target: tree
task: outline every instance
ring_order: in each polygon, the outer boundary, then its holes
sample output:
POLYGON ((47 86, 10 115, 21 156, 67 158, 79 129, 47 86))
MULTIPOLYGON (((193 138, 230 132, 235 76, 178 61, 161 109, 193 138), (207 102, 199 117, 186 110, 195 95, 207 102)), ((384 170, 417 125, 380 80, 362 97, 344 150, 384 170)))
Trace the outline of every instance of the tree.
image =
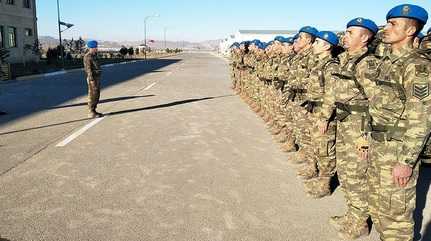
POLYGON ((48 64, 51 64, 56 63, 59 55, 58 50, 60 48, 49 48, 47 51, 46 55, 48 64))
POLYGON ((129 56, 133 56, 134 54, 134 48, 132 47, 131 46, 128 50, 128 54, 129 56))
POLYGON ((128 54, 128 49, 124 46, 122 46, 120 50, 121 51, 119 51, 123 58, 128 54))

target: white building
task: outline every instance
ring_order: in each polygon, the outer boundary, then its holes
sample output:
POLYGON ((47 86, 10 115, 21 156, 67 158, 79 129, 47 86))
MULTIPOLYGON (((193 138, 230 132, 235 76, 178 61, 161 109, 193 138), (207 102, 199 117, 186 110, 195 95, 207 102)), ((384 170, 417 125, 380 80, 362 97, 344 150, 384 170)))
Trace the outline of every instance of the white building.
POLYGON ((225 55, 229 53, 229 48, 233 43, 237 42, 248 41, 256 39, 258 39, 263 42, 268 42, 272 40, 277 36, 281 36, 288 37, 292 36, 298 32, 295 30, 239 30, 234 34, 225 39, 220 43, 219 50, 220 53, 225 55))

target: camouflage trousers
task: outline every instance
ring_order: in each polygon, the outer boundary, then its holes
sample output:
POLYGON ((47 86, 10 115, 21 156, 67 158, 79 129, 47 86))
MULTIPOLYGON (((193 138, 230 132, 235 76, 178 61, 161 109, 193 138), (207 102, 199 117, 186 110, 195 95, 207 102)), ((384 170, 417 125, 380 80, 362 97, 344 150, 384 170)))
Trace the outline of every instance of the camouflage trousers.
POLYGON ((233 89, 237 89, 237 85, 239 84, 239 76, 240 78, 239 70, 237 68, 233 67, 231 69, 230 75, 232 83, 232 87, 233 89))
POLYGON ((373 140, 371 146, 371 156, 370 167, 368 173, 368 180, 370 193, 369 202, 369 206, 371 216, 376 229, 380 234, 383 241, 409 241, 413 240, 414 234, 414 223, 413 214, 416 204, 416 188, 419 172, 419 163, 414 169, 413 174, 409 182, 405 188, 400 188, 394 184, 392 176, 392 170, 400 161, 397 154, 401 151, 402 142, 394 140, 392 141, 380 142, 373 140))
POLYGON ((293 118, 295 111, 295 103, 288 100, 287 97, 287 93, 281 93, 279 99, 282 103, 278 103, 278 108, 279 110, 276 116, 278 124, 282 127, 284 127, 286 134, 290 138, 294 139, 294 116, 293 118))
POLYGON ((293 134, 296 139, 297 143, 304 152, 307 158, 313 156, 313 148, 311 144, 311 132, 310 134, 311 127, 311 123, 310 119, 311 113, 308 113, 301 105, 304 101, 304 97, 298 96, 292 104, 292 110, 291 114, 293 123, 292 122, 293 130, 293 134))
POLYGON ((358 114, 352 114, 342 121, 337 123, 336 148, 337 172, 341 187, 344 192, 347 208, 347 215, 359 225, 365 223, 369 217, 368 202, 368 198, 369 192, 367 182, 367 173, 369 166, 368 161, 360 160, 357 151, 357 141, 361 138, 362 134, 361 132, 363 122, 362 115, 358 114))
MULTIPOLYGON (((313 156, 310 160, 316 160, 315 164, 318 171, 319 177, 334 177, 336 170, 336 121, 331 121, 328 126, 327 132, 325 134, 321 134, 320 131, 315 123, 318 123, 319 119, 317 114, 310 114, 310 122, 312 123, 310 132, 311 134, 311 144, 313 148, 313 156)), ((319 107, 316 107, 314 111, 315 113, 319 111, 319 107)))
POLYGON ((88 106, 90 111, 95 111, 99 102, 100 96, 100 77, 94 77, 94 79, 90 80, 91 79, 87 79, 88 89, 88 106))

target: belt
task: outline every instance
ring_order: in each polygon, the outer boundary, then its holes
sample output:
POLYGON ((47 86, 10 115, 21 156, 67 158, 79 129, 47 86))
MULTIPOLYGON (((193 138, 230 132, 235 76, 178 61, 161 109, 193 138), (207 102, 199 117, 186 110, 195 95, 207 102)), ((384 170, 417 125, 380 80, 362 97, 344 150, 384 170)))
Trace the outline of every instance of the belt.
POLYGON ((384 125, 375 124, 371 125, 372 130, 371 135, 371 136, 375 141, 380 142, 390 141, 392 140, 394 136, 400 136, 404 134, 407 130, 407 128, 390 126, 384 125))
POLYGON ((339 109, 343 111, 347 112, 351 114, 367 113, 368 111, 368 106, 358 105, 352 105, 346 104, 339 102, 334 103, 336 104, 337 109, 339 109))
POLYGON ((307 93, 307 90, 305 89, 293 89, 294 92, 298 94, 303 94, 307 93))

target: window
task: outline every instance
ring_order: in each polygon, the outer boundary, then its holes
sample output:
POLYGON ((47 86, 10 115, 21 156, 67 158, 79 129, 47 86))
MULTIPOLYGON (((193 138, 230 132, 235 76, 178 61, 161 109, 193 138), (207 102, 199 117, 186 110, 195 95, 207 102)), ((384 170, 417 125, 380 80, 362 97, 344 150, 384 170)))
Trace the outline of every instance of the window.
POLYGON ((4 38, 4 27, 2 26, 0 26, 0 47, 3 48, 5 47, 4 38))
POLYGON ((25 35, 29 37, 32 36, 33 36, 33 32, 32 29, 28 28, 26 28, 25 31, 25 35))
POLYGON ((16 28, 12 27, 8 27, 8 47, 12 48, 17 47, 16 34, 16 28))
POLYGON ((31 3, 30 2, 32 1, 28 0, 23 0, 23 7, 26 8, 31 8, 31 3))
POLYGON ((13 5, 15 4, 14 0, 6 0, 6 4, 13 5))

